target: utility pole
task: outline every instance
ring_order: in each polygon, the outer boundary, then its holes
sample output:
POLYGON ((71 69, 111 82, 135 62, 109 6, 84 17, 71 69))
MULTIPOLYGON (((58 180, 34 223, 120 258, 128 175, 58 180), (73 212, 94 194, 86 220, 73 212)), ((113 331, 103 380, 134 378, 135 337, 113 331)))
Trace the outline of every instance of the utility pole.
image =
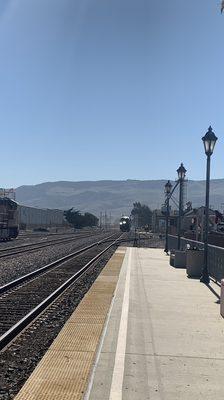
POLYGON ((100 216, 99 221, 100 231, 102 228, 102 212, 100 212, 100 216))

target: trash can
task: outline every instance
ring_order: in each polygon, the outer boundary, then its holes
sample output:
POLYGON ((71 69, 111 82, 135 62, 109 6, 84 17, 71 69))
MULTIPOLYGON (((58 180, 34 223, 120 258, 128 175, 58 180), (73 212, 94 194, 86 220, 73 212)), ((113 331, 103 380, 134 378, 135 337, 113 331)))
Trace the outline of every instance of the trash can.
POLYGON ((198 249, 196 250, 187 250, 186 255, 186 272, 188 276, 189 277, 196 278, 200 278, 202 274, 202 270, 204 265, 204 250, 200 250, 198 249))
POLYGON ((223 318, 224 316, 224 279, 222 279, 221 282, 221 289, 220 304, 220 313, 223 318))
POLYGON ((186 268, 186 251, 180 250, 176 250, 175 252, 174 263, 174 267, 179 268, 186 268))
POLYGON ((174 267, 175 254, 172 250, 170 253, 170 266, 173 266, 174 267))

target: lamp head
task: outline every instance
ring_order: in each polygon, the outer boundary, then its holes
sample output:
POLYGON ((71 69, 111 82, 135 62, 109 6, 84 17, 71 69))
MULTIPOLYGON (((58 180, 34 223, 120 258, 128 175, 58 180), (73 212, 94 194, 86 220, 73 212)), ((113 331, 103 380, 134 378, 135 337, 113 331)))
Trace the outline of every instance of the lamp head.
POLYGON ((172 185, 169 179, 165 185, 165 192, 167 195, 170 194, 172 187, 172 185))
POLYGON ((211 156, 214 150, 215 145, 218 138, 216 136, 212 130, 212 129, 211 125, 208 129, 207 133, 202 138, 202 140, 204 144, 205 154, 211 156))
POLYGON ((177 170, 178 176, 179 181, 180 180, 183 180, 185 178, 187 170, 185 168, 182 162, 180 166, 177 170))

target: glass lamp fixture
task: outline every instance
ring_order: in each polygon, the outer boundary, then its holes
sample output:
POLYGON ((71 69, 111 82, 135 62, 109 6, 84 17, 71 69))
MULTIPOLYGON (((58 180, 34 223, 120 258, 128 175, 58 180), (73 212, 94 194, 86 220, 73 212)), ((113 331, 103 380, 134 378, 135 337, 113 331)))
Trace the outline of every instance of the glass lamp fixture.
POLYGON ((165 185, 165 192, 166 194, 170 194, 172 187, 172 185, 169 179, 165 185))
POLYGON ((185 177, 187 171, 183 165, 183 163, 181 163, 180 167, 177 169, 178 177, 179 180, 183 180, 185 177))
POLYGON ((217 138, 213 131, 211 126, 209 126, 207 133, 202 138, 202 140, 204 144, 205 154, 209 156, 211 156, 214 150, 215 145, 217 140, 217 138))

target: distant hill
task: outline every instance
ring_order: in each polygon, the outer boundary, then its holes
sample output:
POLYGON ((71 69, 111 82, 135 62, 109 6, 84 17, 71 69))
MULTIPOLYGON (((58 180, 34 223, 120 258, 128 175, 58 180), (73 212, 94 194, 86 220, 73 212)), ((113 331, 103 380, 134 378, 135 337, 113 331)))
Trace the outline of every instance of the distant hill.
MULTIPOLYGON (((164 186, 167 180, 143 180, 107 181, 103 181, 92 181, 70 182, 66 181, 48 182, 36 185, 21 186, 16 189, 16 198, 18 202, 25 205, 43 208, 52 208, 67 209, 73 207, 83 212, 89 211, 99 216, 100 212, 111 212, 112 216, 116 218, 123 214, 128 214, 132 208, 133 202, 138 201, 148 205, 151 209, 160 208, 164 200, 164 186)), ((205 181, 188 181, 187 186, 187 194, 186 199, 192 201, 194 207, 203 205, 205 201, 205 181)), ((211 180, 211 190, 210 203, 214 208, 219 209, 224 201, 224 179, 211 180)), ((175 196, 178 200, 178 191, 175 196)))

